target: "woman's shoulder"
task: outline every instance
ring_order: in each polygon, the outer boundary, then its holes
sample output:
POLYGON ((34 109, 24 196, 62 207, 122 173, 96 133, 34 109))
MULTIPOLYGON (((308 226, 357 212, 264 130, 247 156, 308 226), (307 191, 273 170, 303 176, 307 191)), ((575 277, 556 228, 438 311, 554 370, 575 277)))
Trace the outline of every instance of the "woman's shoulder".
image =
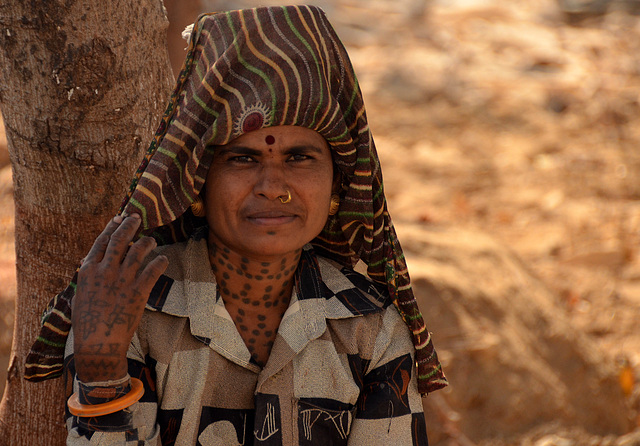
POLYGON ((160 311, 183 317, 188 313, 187 288, 193 291, 203 291, 204 288, 215 291, 215 280, 209 266, 206 240, 192 240, 160 246, 151 253, 146 261, 151 261, 155 256, 164 255, 169 259, 169 265, 164 273, 158 280, 152 290, 147 302, 147 309, 154 311, 160 311))

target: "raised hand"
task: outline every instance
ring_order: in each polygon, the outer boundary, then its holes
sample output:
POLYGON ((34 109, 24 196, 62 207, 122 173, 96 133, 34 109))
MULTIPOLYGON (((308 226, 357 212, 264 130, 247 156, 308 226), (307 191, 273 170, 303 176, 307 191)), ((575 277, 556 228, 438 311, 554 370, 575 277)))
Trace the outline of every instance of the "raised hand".
POLYGON ((142 238, 129 246, 140 224, 140 218, 137 214, 124 218, 116 215, 97 238, 79 270, 76 294, 73 300, 72 317, 72 325, 74 332, 74 358, 78 379, 84 382, 106 381, 123 378, 127 372, 126 353, 134 333, 140 321, 149 293, 160 276, 166 269, 169 261, 163 256, 157 256, 141 270, 141 265, 145 258, 156 246, 155 240, 149 237, 142 238))

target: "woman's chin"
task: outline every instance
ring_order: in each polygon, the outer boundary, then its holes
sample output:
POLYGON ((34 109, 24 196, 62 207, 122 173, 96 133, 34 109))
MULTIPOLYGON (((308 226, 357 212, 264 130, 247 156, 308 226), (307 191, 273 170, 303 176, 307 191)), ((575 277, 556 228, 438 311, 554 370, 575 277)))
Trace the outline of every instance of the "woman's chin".
POLYGON ((274 233, 255 234, 250 236, 244 236, 240 244, 224 244, 230 249, 246 257, 268 261, 272 258, 280 259, 288 254, 299 251, 308 243, 293 237, 290 231, 274 231, 274 233))

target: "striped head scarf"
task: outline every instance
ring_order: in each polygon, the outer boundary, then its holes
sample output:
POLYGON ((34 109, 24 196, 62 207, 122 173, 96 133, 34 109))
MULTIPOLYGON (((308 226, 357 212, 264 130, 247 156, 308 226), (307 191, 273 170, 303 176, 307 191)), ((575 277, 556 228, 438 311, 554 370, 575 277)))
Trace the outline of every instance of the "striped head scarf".
MULTIPOLYGON (((203 187, 212 158, 214 146, 223 145, 246 133, 266 127, 284 125, 302 126, 316 131, 326 139, 331 149, 335 165, 341 174, 340 206, 336 215, 330 216, 321 234, 311 242, 319 253, 351 268, 359 261, 363 261, 372 280, 386 285, 393 301, 411 332, 415 346, 419 392, 423 394, 445 387, 447 383, 412 291, 404 257, 387 209, 378 157, 368 124, 360 88, 346 51, 322 10, 312 6, 267 7, 201 15, 191 31, 186 60, 164 116, 147 153, 136 174, 120 210, 122 214, 140 213, 142 220, 142 234, 154 236, 160 245, 185 240, 200 222, 188 209, 203 187)), ((60 327, 68 317, 73 289, 68 288, 51 302, 41 334, 27 360, 26 379, 39 380, 60 375, 61 369, 54 368, 51 342, 60 344, 60 333, 47 329, 47 323, 60 327)), ((58 362, 63 363, 60 351, 58 362)))

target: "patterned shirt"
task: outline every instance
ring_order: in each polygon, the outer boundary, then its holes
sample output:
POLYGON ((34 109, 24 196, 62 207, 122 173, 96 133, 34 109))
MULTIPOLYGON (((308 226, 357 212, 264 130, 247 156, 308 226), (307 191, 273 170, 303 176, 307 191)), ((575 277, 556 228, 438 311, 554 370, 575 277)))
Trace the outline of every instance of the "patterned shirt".
MULTIPOLYGON (((208 261, 206 240, 194 238, 187 242, 157 248, 155 252, 169 257, 170 265, 153 289, 142 319, 128 351, 129 374, 143 381, 145 391, 142 400, 120 413, 94 418, 78 418, 67 412, 68 444, 73 445, 324 445, 428 445, 424 416, 415 376, 414 349, 408 330, 384 289, 363 275, 316 255, 310 246, 305 247, 295 277, 295 284, 289 307, 283 317, 267 363, 262 369, 254 361, 216 289, 216 283, 208 261)), ((72 336, 67 343, 65 366, 69 394, 79 389, 74 374, 72 336)))

